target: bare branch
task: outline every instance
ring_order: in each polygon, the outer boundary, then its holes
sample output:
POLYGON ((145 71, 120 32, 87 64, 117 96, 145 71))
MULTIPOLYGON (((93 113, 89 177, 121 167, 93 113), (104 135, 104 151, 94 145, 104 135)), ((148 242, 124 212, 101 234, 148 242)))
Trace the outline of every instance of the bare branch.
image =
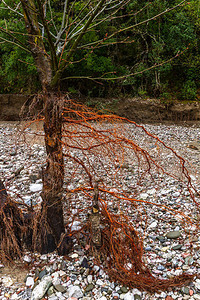
POLYGON ((17 45, 21 45, 21 48, 28 52, 32 53, 30 49, 23 43, 18 39, 10 32, 6 30, 5 30, 1 27, 0 26, 0 31, 6 34, 15 40, 16 40, 15 44, 17 45))
POLYGON ((58 36, 58 31, 54 21, 53 16, 51 5, 50 0, 48 0, 48 4, 50 13, 53 26, 58 36))
POLYGON ((5 8, 4 7, 0 7, 0 9, 8 9, 9 10, 23 17, 23 14, 18 11, 19 8, 21 3, 18 4, 15 9, 11 7, 3 0, 1 0, 2 2, 5 6, 5 8))
POLYGON ((22 49, 27 52, 32 53, 29 49, 24 47, 21 45, 16 43, 16 42, 8 40, 0 36, 0 39, 5 42, 12 44, 22 49))
MULTIPOLYGON (((148 19, 135 24, 122 29, 120 29, 113 33, 109 35, 106 39, 107 40, 115 36, 119 33, 121 33, 137 27, 145 24, 173 10, 174 10, 179 7, 183 5, 186 1, 187 0, 184 0, 175 6, 171 8, 166 9, 166 10, 148 19)), ((105 41, 105 38, 102 39, 91 43, 90 43, 80 46, 79 48, 91 46, 93 46, 99 43, 101 43, 105 41)))
MULTIPOLYGON (((98 80, 110 81, 113 80, 119 80, 124 79, 138 75, 150 70, 155 69, 161 66, 170 62, 176 58, 180 55, 183 54, 184 50, 182 53, 179 53, 179 52, 173 57, 158 64, 154 64, 154 65, 141 71, 140 71, 133 73, 121 76, 114 77, 108 78, 104 78, 102 77, 108 74, 107 72, 100 77, 82 76, 74 76, 62 78, 61 80, 76 79, 87 79, 95 81, 98 80)), ((108 72, 113 74, 116 72, 108 72)))

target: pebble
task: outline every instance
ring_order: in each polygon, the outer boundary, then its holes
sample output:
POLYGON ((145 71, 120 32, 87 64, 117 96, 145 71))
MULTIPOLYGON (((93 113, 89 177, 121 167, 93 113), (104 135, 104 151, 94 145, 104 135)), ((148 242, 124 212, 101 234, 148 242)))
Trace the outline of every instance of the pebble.
POLYGON ((70 287, 68 291, 69 297, 72 297, 79 298, 83 297, 83 293, 79 286, 73 286, 71 287, 70 287))
POLYGON ((181 236, 181 232, 179 231, 171 231, 167 233, 166 236, 168 239, 176 239, 180 237, 181 236))
POLYGON ((44 277, 43 277, 39 284, 33 289, 31 296, 31 300, 38 300, 42 299, 43 295, 44 296, 48 289, 51 285, 52 284, 52 280, 51 276, 46 276, 44 277))
POLYGON ((32 277, 27 277, 26 282, 26 286, 27 286, 31 288, 33 287, 34 283, 34 278, 32 277))
POLYGON ((173 245, 172 250, 181 250, 182 246, 183 245, 179 244, 174 246, 173 245))
POLYGON ((94 289, 94 285, 92 284, 88 284, 84 291, 85 292, 89 292, 94 289))
POLYGON ((124 296, 124 300, 135 300, 135 299, 134 295, 130 292, 126 293, 124 296))

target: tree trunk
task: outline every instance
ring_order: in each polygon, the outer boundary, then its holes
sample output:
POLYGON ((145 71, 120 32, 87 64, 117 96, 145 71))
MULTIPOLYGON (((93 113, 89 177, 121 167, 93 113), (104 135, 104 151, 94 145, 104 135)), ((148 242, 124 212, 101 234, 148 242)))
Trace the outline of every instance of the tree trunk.
MULTIPOLYGON (((46 166, 43 170, 43 186, 42 197, 43 201, 42 206, 42 213, 43 225, 47 226, 47 233, 52 235, 54 242, 56 246, 60 243, 61 235, 65 233, 63 214, 63 207, 62 203, 63 193, 64 169, 62 146, 61 140, 62 138, 62 104, 60 100, 52 93, 46 93, 43 98, 44 100, 44 122, 45 142, 47 157, 47 162, 46 166)), ((44 246, 48 248, 48 245, 44 246)))
POLYGON ((60 243, 61 240, 66 242, 66 238, 63 238, 65 232, 63 214, 63 207, 62 203, 63 191, 64 171, 62 145, 62 105, 60 97, 56 97, 55 90, 58 94, 59 86, 59 80, 54 81, 54 86, 52 89, 52 80, 58 67, 56 54, 54 45, 51 38, 43 9, 43 2, 39 0, 21 0, 25 22, 29 36, 29 42, 31 51, 35 60, 43 92, 42 96, 44 109, 44 124, 45 142, 47 157, 47 162, 45 167, 43 170, 43 186, 42 197, 43 201, 41 211, 41 218, 39 222, 33 238, 35 243, 37 241, 36 248, 42 252, 51 252, 57 247, 59 251, 58 245, 65 251, 67 247, 60 243), (39 20, 40 18, 48 37, 47 42, 50 52, 50 56, 45 48, 45 43, 39 25, 39 20))

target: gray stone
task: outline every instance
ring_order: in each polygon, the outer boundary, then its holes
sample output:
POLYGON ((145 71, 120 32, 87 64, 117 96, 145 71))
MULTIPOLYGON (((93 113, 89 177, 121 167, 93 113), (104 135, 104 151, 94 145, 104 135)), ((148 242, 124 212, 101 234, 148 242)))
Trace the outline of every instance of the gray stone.
POLYGON ((54 287, 52 286, 51 285, 47 292, 47 295, 50 296, 54 293, 54 287))
POLYGON ((31 296, 31 300, 38 300, 42 299, 42 298, 45 294, 51 285, 52 284, 52 280, 51 276, 45 276, 41 281, 34 289, 31 296))
POLYGON ((179 231, 171 231, 166 234, 167 238, 172 239, 176 239, 180 237, 181 236, 181 232, 179 231))
POLYGON ((162 271, 166 268, 164 266, 160 265, 156 268, 160 271, 162 271))
POLYGON ((46 269, 45 269, 40 272, 38 277, 40 278, 38 279, 42 279, 47 273, 46 269))
POLYGON ((192 256, 189 256, 185 258, 185 263, 186 265, 190 265, 193 264, 194 260, 192 256))
POLYGON ((66 291, 66 288, 60 284, 55 284, 54 286, 57 291, 63 293, 66 291))
POLYGON ((70 287, 68 291, 69 295, 69 297, 79 298, 83 297, 83 295, 82 291, 79 286, 74 286, 70 287))
POLYGON ((93 284, 88 284, 84 291, 84 292, 88 292, 93 290, 94 286, 93 284))
POLYGON ((179 244, 177 245, 172 247, 173 250, 181 250, 182 246, 183 245, 179 244))
POLYGON ((128 288, 124 286, 122 286, 120 290, 121 290, 122 293, 127 293, 128 292, 128 288))
POLYGON ((180 290, 184 293, 183 294, 189 295, 189 290, 191 290, 187 287, 184 287, 180 290))
POLYGON ((165 237, 163 236, 157 236, 157 239, 162 243, 166 241, 165 237))

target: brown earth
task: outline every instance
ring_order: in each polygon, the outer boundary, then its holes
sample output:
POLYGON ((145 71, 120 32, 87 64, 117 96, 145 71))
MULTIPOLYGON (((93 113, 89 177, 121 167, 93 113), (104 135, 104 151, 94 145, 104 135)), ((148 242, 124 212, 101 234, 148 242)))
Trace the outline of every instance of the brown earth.
MULTIPOLYGON (((108 99, 97 98, 93 99, 87 99, 85 100, 81 99, 81 101, 87 104, 92 107, 96 107, 104 110, 106 109, 117 114, 121 116, 140 123, 151 123, 170 122, 174 123, 181 122, 190 122, 195 123, 200 120, 200 102, 193 102, 169 101, 165 101, 158 99, 127 98, 123 99, 116 99, 118 98, 108 99)), ((20 119, 20 115, 23 107, 26 113, 28 112, 28 108, 34 96, 20 95, 7 95, 0 94, 0 121, 15 121, 20 119)))

